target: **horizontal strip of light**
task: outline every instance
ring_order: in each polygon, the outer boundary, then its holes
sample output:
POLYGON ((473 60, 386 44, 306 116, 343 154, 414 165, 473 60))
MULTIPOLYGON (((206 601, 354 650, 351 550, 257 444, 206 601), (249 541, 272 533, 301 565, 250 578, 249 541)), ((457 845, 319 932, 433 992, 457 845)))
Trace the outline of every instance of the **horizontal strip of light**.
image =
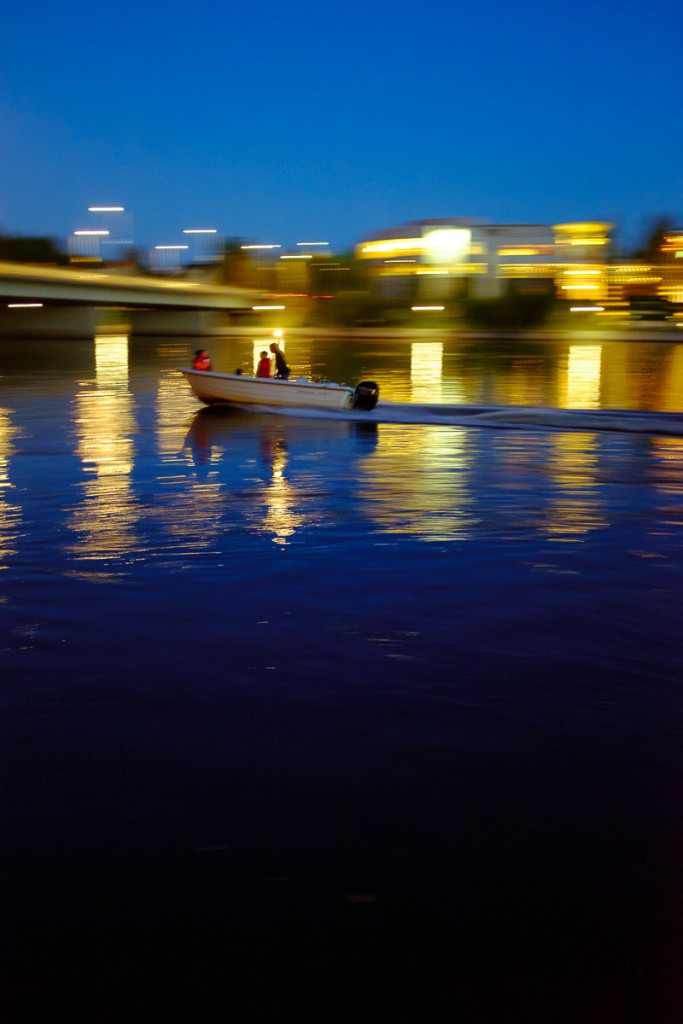
POLYGON ((297 246, 326 246, 331 243, 324 241, 315 241, 313 242, 296 242, 297 246))
POLYGON ((271 310, 284 310, 286 306, 282 305, 261 305, 257 306, 253 306, 252 309, 256 311, 271 310))
POLYGON ((157 245, 154 250, 186 250, 190 247, 187 245, 157 245))
POLYGON ((604 307, 600 306, 596 306, 592 307, 571 307, 570 312, 588 311, 604 312, 604 307))
POLYGON ((411 309, 413 311, 442 311, 446 308, 443 306, 412 306, 411 309))
POLYGON ((577 276, 600 275, 601 271, 599 270, 566 270, 565 273, 566 276, 577 276))
POLYGON ((213 234, 217 233, 217 229, 183 229, 183 233, 190 234, 213 234))
POLYGON ((283 255, 279 258, 283 260, 288 259, 298 259, 296 260, 305 259, 310 259, 313 257, 309 254, 297 254, 295 255, 283 255))
POLYGON ((103 206, 101 207, 95 206, 87 208, 89 212, 124 212, 124 207, 120 206, 113 206, 109 207, 103 206))
POLYGON ((252 249, 276 249, 281 248, 281 244, 251 244, 247 245, 242 245, 241 248, 245 250, 252 249))
POLYGON ((597 285, 588 285, 578 284, 576 285, 566 285, 562 286, 562 290, 599 290, 597 285))
POLYGON ((517 248, 505 247, 498 250, 498 255, 505 256, 509 256, 518 255, 522 256, 533 255, 540 255, 538 248, 517 248))
POLYGON ((8 303, 7 308, 36 308, 43 307, 43 302, 37 302, 35 303, 8 303))
POLYGON ((78 230, 74 231, 74 235, 79 236, 107 236, 110 232, 107 230, 78 230))
POLYGON ((410 250, 422 251, 426 246, 426 242, 421 238, 411 238, 409 239, 404 239, 386 240, 369 243, 362 248, 361 252, 369 255, 410 250))

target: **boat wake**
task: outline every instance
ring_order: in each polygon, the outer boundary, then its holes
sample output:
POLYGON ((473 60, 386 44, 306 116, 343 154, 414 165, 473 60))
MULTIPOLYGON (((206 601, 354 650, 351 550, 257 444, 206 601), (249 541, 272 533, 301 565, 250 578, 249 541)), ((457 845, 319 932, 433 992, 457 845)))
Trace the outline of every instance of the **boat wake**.
POLYGON ((412 425, 435 424, 486 428, 567 430, 576 431, 604 431, 675 436, 683 436, 683 413, 645 412, 626 410, 599 410, 567 409, 521 406, 474 406, 380 402, 372 411, 348 410, 332 411, 295 408, 250 406, 250 411, 290 418, 412 425))

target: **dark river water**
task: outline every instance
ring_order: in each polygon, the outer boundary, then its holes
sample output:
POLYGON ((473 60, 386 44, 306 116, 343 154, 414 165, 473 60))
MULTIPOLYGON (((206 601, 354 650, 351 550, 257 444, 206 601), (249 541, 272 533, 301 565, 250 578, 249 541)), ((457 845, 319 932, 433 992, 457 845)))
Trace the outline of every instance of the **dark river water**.
MULTIPOLYGON (((368 420, 202 410, 175 368, 187 364, 196 341, 106 337, 90 342, 0 342, 0 798, 1 1019, 8 1022, 309 1021, 522 1024, 678 1024, 681 1018, 681 746, 683 511, 683 439, 674 414, 683 411, 683 344, 641 342, 421 339, 287 340, 284 348, 293 370, 345 381, 378 380, 382 398, 416 406, 411 422, 368 420), (626 411, 636 429, 548 429, 543 423, 490 428, 431 421, 424 407, 445 404, 626 411), (652 414, 667 414, 672 428, 652 428, 652 414)), ((263 340, 242 338, 209 342, 215 370, 250 369, 263 340)))

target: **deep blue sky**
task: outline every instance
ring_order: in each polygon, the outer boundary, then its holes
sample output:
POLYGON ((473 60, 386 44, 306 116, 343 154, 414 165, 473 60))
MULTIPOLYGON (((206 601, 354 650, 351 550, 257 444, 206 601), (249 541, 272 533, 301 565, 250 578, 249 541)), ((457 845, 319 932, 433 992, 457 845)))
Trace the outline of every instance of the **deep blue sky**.
POLYGON ((0 231, 48 234, 60 239, 91 223, 88 205, 120 203, 134 214, 135 240, 142 245, 181 243, 183 227, 216 227, 224 234, 289 245, 313 237, 346 248, 364 234, 407 220, 443 216, 475 216, 494 222, 544 222, 585 219, 614 219, 627 239, 637 237, 646 217, 663 212, 683 222, 682 0, 470 0, 466 3, 429 0, 325 0, 251 4, 229 0, 23 1, 4 10, 0 72, 0 231))

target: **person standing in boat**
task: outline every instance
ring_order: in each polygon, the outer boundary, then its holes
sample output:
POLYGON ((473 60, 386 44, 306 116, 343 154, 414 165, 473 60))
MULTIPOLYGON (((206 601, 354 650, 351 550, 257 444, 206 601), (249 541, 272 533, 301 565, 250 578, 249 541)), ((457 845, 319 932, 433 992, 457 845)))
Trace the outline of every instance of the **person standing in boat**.
POLYGON ((271 362, 267 351, 260 351, 260 358, 256 372, 256 377, 265 378, 270 378, 271 374, 271 362))
POLYGON ((196 350, 193 362, 193 368, 196 370, 200 370, 207 371, 211 370, 211 363, 210 358, 206 350, 201 349, 196 350))
POLYGON ((274 354, 276 367, 275 377, 280 379, 287 380, 290 374, 290 369, 286 362, 284 355, 277 343, 274 342, 270 344, 270 351, 274 354))

